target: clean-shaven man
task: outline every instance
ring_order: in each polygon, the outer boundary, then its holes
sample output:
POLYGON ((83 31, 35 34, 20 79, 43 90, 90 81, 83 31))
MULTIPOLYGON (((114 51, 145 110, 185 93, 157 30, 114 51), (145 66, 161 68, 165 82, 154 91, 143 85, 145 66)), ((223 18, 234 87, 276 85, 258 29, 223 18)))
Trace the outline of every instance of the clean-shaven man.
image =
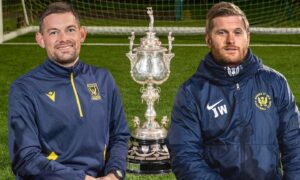
POLYGON ((48 57, 43 64, 19 78, 11 86, 9 97, 9 148, 13 171, 18 179, 31 180, 91 180, 95 179, 108 180, 124 179, 126 167, 127 143, 130 135, 122 104, 120 95, 113 78, 107 70, 93 67, 82 62, 79 58, 80 48, 86 37, 86 29, 80 25, 78 14, 65 2, 57 2, 49 5, 42 13, 40 19, 39 32, 36 33, 36 40, 40 47, 46 49, 48 57))

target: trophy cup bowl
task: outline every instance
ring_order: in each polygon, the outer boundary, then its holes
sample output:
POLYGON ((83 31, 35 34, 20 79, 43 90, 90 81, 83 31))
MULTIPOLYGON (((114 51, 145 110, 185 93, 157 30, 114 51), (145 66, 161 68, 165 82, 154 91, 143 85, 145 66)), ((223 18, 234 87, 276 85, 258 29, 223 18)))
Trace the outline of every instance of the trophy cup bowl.
POLYGON ((168 74, 165 63, 163 59, 164 52, 163 50, 157 51, 141 50, 137 50, 137 58, 136 63, 135 63, 131 72, 132 73, 132 77, 137 81, 141 82, 142 85, 151 81, 155 84, 157 84, 162 81, 165 80, 168 74))
POLYGON ((170 62, 174 55, 171 51, 172 47, 172 42, 174 39, 171 32, 169 32, 168 39, 168 49, 161 46, 161 42, 157 38, 153 29, 154 20, 152 8, 148 8, 147 12, 150 18, 149 30, 146 32, 146 36, 140 39, 140 46, 133 48, 135 36, 133 31, 129 37, 130 43, 129 47, 130 51, 126 54, 130 61, 131 65, 131 69, 130 73, 133 80, 142 85, 141 91, 142 95, 142 101, 146 101, 147 107, 145 114, 145 121, 141 127, 139 117, 135 116, 133 120, 135 128, 131 135, 131 145, 130 145, 127 158, 128 162, 128 166, 127 171, 132 173, 145 174, 149 174, 166 173, 171 172, 169 153, 165 143, 165 140, 167 135, 167 131, 164 127, 168 122, 167 116, 162 116, 161 125, 156 121, 156 112, 154 107, 155 101, 159 99, 160 88, 158 86, 168 79, 170 72, 170 62))

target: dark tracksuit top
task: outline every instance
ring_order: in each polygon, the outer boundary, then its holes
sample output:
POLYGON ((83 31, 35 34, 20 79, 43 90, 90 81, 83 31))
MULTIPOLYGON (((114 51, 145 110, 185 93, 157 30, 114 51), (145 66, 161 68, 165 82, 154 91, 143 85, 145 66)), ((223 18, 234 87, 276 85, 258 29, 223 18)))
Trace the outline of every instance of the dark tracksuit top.
POLYGON ((11 86, 9 97, 9 149, 13 171, 19 179, 50 179, 83 180, 86 174, 96 177, 108 174, 112 169, 126 170, 127 143, 130 135, 122 105, 121 98, 114 81, 109 72, 103 69, 90 66, 83 63, 79 60, 72 68, 65 68, 58 65, 50 60, 46 60, 43 64, 25 75, 17 79, 11 86))
POLYGON ((210 52, 201 63, 196 73, 182 85, 177 94, 172 113, 172 119, 167 139, 173 170, 178 180, 281 180, 300 180, 300 115, 293 96, 284 77, 277 72, 263 65, 259 59, 253 55, 250 49, 244 64, 234 68, 226 68, 216 64, 210 52), (283 166, 281 167, 280 157, 283 166))

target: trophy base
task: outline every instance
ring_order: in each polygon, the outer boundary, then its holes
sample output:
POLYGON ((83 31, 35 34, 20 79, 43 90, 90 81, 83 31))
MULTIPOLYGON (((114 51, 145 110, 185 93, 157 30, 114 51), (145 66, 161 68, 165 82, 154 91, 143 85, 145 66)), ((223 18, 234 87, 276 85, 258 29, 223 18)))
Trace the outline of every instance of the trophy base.
POLYGON ((168 150, 166 146, 165 139, 151 140, 144 140, 131 137, 131 145, 129 148, 127 159, 127 172, 129 173, 140 174, 159 174, 170 173, 171 171, 170 158, 168 150))

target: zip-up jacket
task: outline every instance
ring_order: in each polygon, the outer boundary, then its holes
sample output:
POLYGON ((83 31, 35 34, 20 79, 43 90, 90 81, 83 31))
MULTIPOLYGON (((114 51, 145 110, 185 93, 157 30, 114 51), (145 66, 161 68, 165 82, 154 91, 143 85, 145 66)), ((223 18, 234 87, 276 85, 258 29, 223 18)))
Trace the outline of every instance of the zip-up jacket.
POLYGON ((210 52, 200 64, 195 74, 181 86, 177 94, 172 113, 172 119, 167 139, 173 172, 179 180, 244 180, 300 180, 300 131, 299 127, 300 117, 294 98, 285 78, 279 73, 264 65, 249 49, 246 59, 242 64, 236 67, 225 67, 217 64, 210 52))
POLYGON ((72 68, 65 68, 58 65, 50 60, 46 60, 43 64, 16 80, 11 86, 9 97, 9 149, 13 171, 19 179, 81 180, 85 178, 85 175, 90 175, 96 177, 103 176, 116 169, 122 170, 124 174, 126 169, 127 143, 130 136, 120 96, 114 80, 108 71, 90 66, 83 63, 79 60, 72 68))

